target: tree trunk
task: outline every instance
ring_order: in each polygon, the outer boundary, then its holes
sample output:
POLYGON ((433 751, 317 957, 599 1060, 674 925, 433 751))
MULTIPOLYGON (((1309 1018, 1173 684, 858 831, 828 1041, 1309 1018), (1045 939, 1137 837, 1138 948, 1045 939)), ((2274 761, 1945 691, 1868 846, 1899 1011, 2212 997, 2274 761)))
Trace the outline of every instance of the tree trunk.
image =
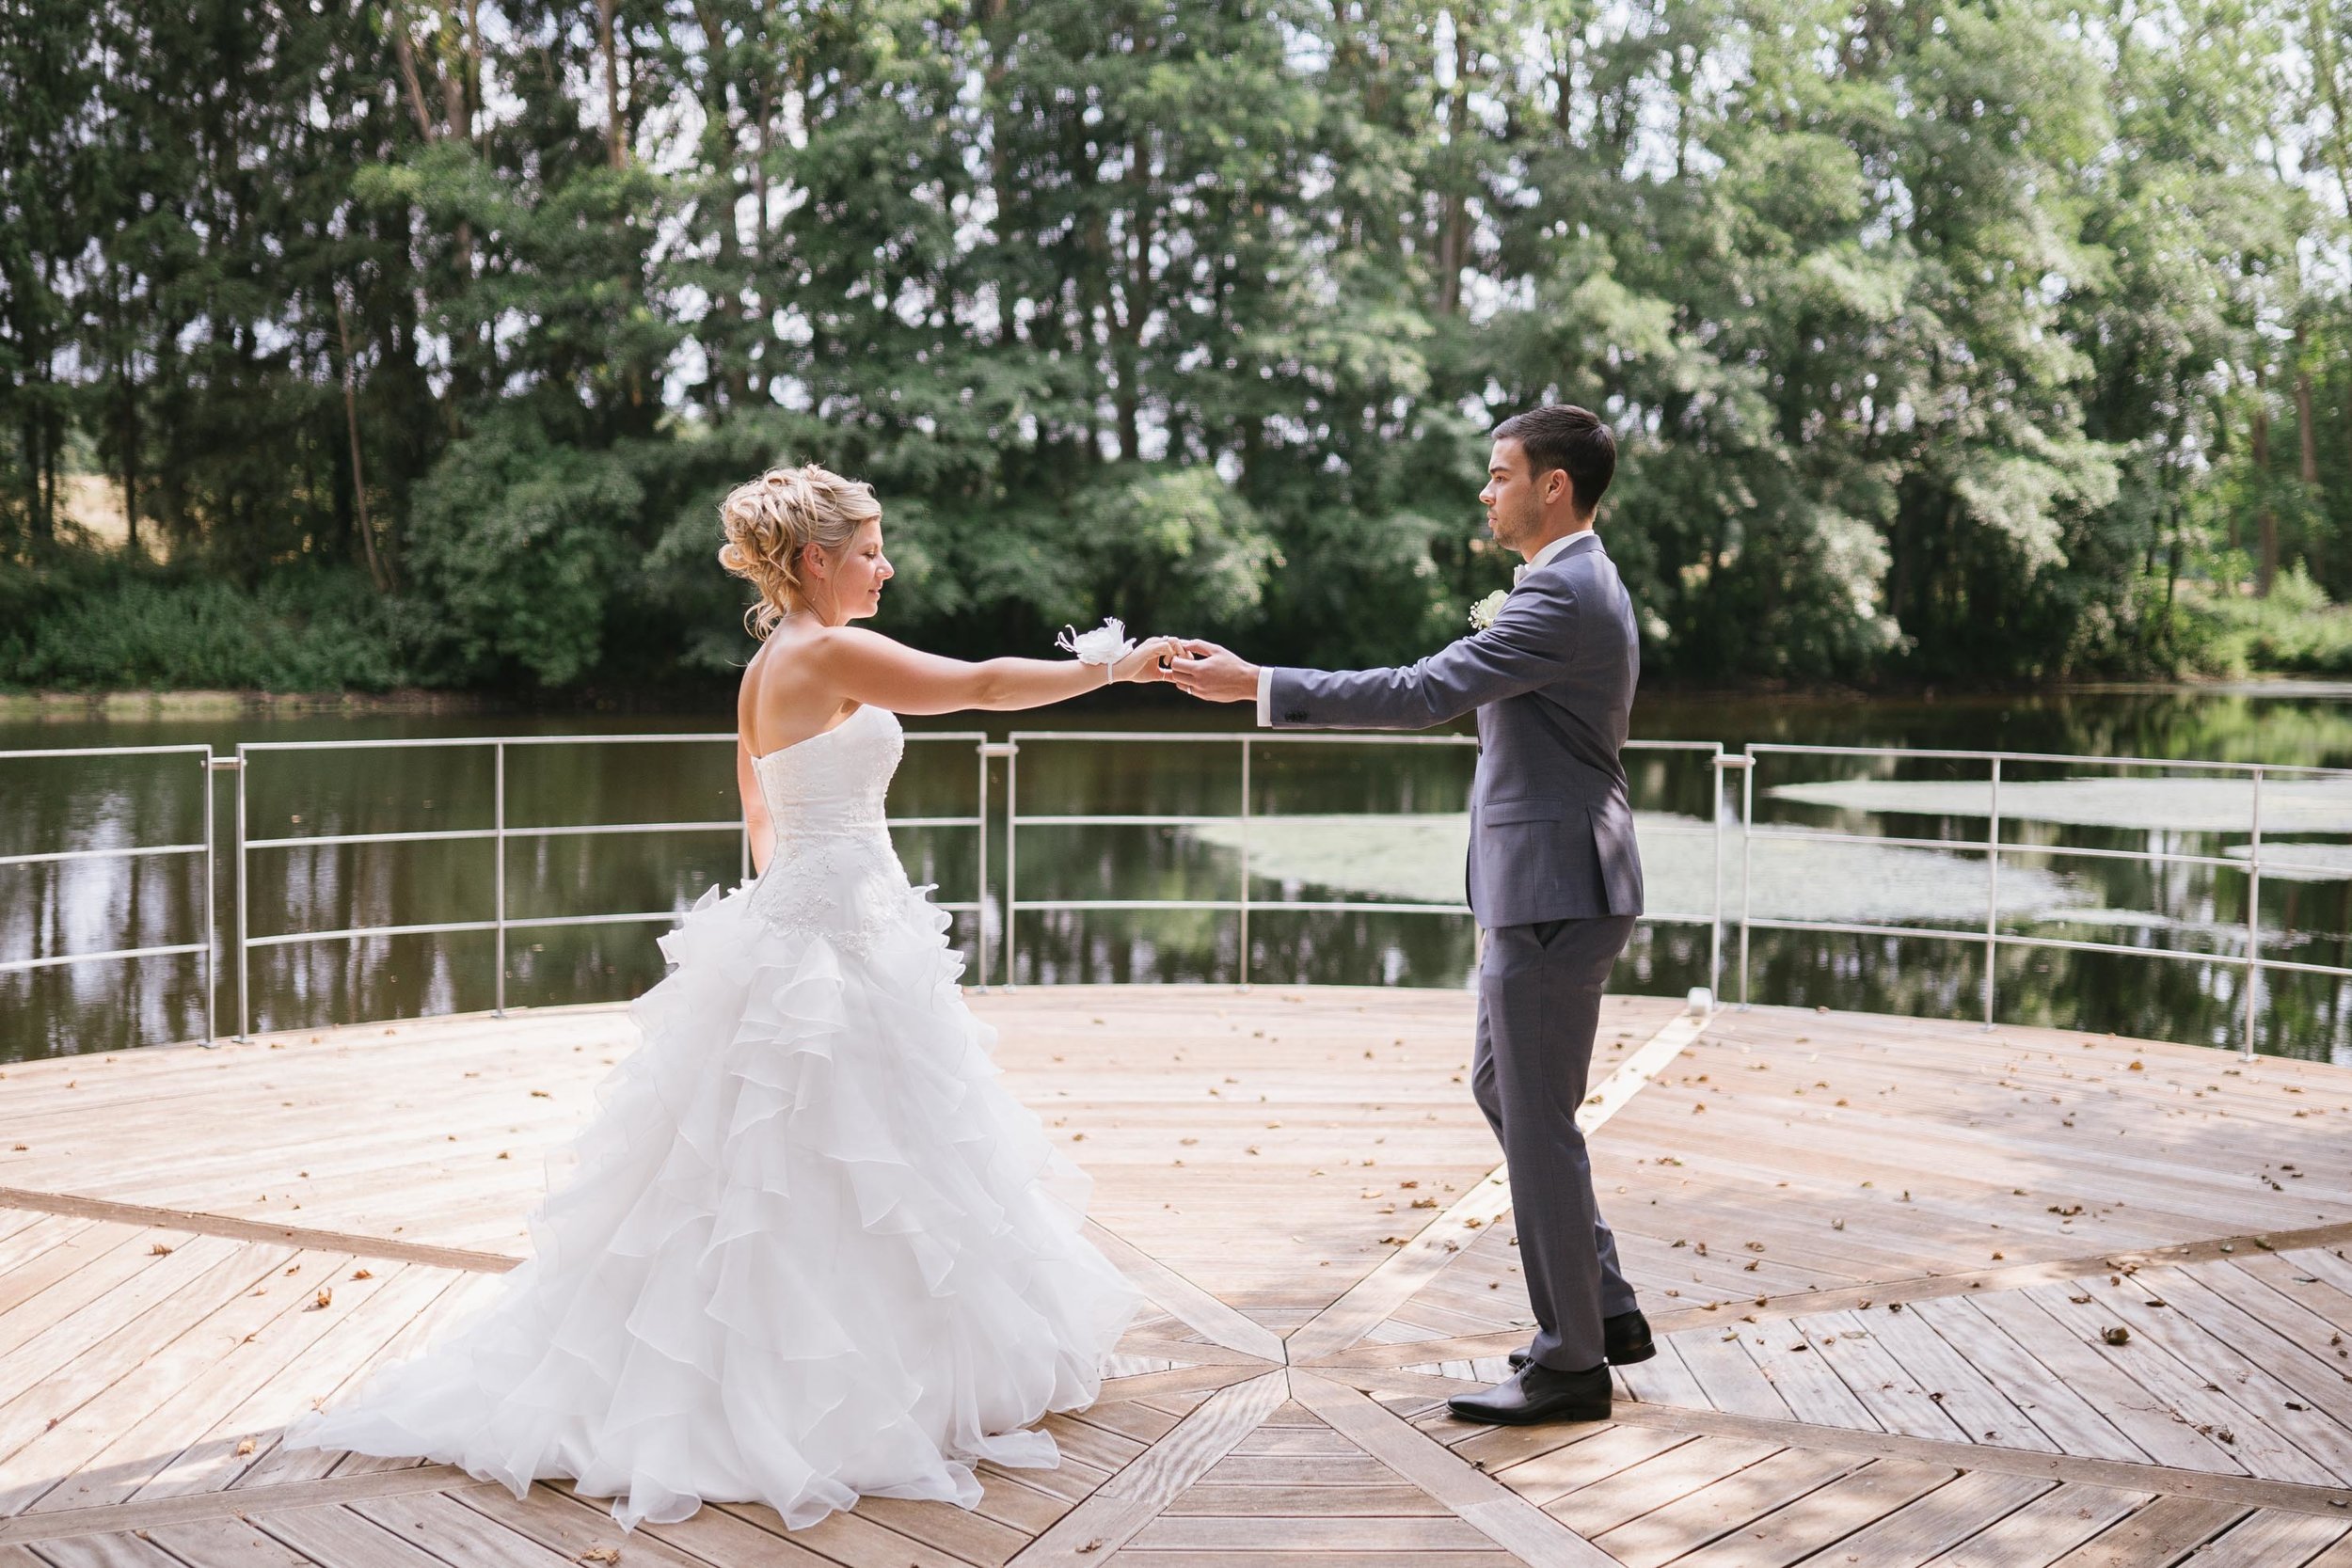
POLYGON ((350 454, 355 519, 371 581, 380 594, 390 591, 391 583, 376 549, 370 515, 356 397, 356 378, 348 324, 340 285, 335 293, 336 316, 341 351, 341 372, 350 454))

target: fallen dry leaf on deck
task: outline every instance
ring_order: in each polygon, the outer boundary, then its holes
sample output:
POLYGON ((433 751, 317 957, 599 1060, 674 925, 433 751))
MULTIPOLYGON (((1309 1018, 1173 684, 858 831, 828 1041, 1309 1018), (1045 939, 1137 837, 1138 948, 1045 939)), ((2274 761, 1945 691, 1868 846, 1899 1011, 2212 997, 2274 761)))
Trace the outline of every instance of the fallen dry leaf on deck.
POLYGON ((255 1440, 247 1438, 239 1442, 234 1451, 235 1456, 246 1456, 252 1454, 256 1449, 255 1440))
POLYGON ((151 1246, 151 1256, 167 1256, 173 1251, 173 1247, 159 1242, 151 1246))
POLYGON ((363 1267, 356 1270, 350 1277, 355 1280, 365 1280, 373 1277, 372 1270, 363 1267))
POLYGON ((323 1309, 331 1306, 332 1298, 331 1288, 321 1288, 316 1293, 314 1300, 314 1309, 323 1309))

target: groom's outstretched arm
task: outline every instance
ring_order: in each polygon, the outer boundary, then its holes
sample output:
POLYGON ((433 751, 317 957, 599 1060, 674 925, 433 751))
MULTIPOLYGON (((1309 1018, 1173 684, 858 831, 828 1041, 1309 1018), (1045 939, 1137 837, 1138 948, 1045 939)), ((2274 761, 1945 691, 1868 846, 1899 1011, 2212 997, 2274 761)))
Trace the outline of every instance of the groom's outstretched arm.
POLYGON ((1409 666, 1343 672, 1254 666, 1213 643, 1190 641, 1173 677, 1183 689, 1212 701, 1260 701, 1261 721, 1276 727, 1302 726, 1365 729, 1422 729, 1439 725, 1485 705, 1557 680, 1577 639, 1577 602, 1573 589, 1561 581, 1526 584, 1511 595, 1492 626, 1409 666))

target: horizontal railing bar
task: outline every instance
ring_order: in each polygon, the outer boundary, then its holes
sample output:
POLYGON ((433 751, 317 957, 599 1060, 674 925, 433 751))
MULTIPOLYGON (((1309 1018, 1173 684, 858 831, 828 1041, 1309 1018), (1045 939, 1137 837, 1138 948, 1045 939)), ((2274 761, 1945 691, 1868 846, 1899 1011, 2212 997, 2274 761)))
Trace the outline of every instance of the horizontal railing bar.
POLYGON ((547 838, 564 836, 620 835, 666 832, 723 832, 739 834, 745 825, 738 819, 691 822, 565 825, 534 827, 506 827, 503 832, 507 838, 547 838))
MULTIPOLYGON (((477 746, 504 747, 686 743, 735 743, 740 738, 737 732, 636 732, 544 736, 397 737, 347 740, 254 742, 242 743, 243 752, 310 752, 339 750, 421 749, 477 746)), ((906 731, 903 737, 910 741, 983 742, 987 737, 983 732, 906 731)), ((37 755, 42 753, 0 753, 0 761, 13 755, 37 755)), ((205 748, 159 748, 163 750, 209 750, 205 748)), ((54 754, 91 754, 68 752, 54 754)))
MULTIPOLYGON (((1999 946, 2101 953, 2131 958, 2160 958, 2178 960, 2216 963, 2244 969, 2252 961, 2246 956, 2207 950, 2147 947, 2004 933, 1997 937, 1999 946)), ((1983 946, 1989 940, 1982 931, 1776 920, 1754 917, 1747 924, 1758 929, 1942 940, 1983 946)), ((2259 961, 2263 969, 2293 967, 2301 971, 2352 978, 2352 970, 2314 965, 2290 964, 2265 957, 2259 961)))
POLYGON ((77 861, 204 853, 207 846, 199 843, 191 845, 128 847, 0 856, 0 866, 33 864, 77 861))
POLYGON ((1752 742, 1744 748, 1750 754, 1906 757, 1932 760, 1990 761, 2067 764, 2078 763, 2100 767, 2166 768, 2238 772, 2250 775, 2257 771, 2266 776, 2296 774, 2352 779, 2352 769, 2311 765, 2218 762, 2197 759, 2162 759, 2019 752, 1951 750, 1899 747, 1847 747, 1780 743, 1752 742))
POLYGON ((2338 966, 2324 965, 2280 959, 2265 956, 2261 959, 2261 968, 2265 972, 2280 970, 2348 979, 2352 979, 2352 970, 2338 966))
POLYGON ((0 761, 84 759, 96 756, 154 756, 186 754, 201 754, 209 758, 213 749, 206 743, 183 743, 168 745, 107 747, 78 747, 0 751, 0 761))
POLYGON ((372 833, 328 834, 246 840, 244 847, 248 849, 414 842, 440 842, 493 839, 500 835, 495 828, 468 830, 409 831, 372 833))
POLYGON ((207 943, 199 942, 83 954, 70 954, 39 958, 0 961, 0 973, 19 972, 82 963, 200 953, 206 950, 207 943))
MULTIPOLYGON (((2222 963, 2240 968, 2247 967, 2249 960, 2245 956, 2207 951, 2161 947, 2141 947, 2125 944, 2010 934, 2004 933, 1999 939, 2001 945, 2010 946, 2104 953, 2128 957, 2153 957, 2222 963)), ((2271 968, 2271 960, 2266 958, 2261 960, 2264 969, 2271 968)))
MULTIPOLYGON (((1758 824, 1754 836, 1760 842, 1833 842, 1984 854, 1990 846, 1983 840, 1918 838, 1906 836, 1843 833, 1823 830, 1798 829, 1771 824, 1758 824)), ((2161 862, 2203 865, 2241 871, 2248 869, 2247 861, 2160 851, 2103 849, 2087 847, 2031 844, 2004 839, 1996 847, 2004 854, 2066 855, 2153 863, 2161 862)))
POLYGON ((1236 813, 1194 816, 1137 814, 1134 815, 1023 815, 1008 817, 1009 827, 1060 826, 1208 826, 1230 822, 1248 822, 1263 819, 1253 816, 1246 817, 1236 813))
POLYGON ((271 936, 246 937, 246 943, 249 948, 358 939, 370 937, 491 932, 498 928, 497 921, 476 921, 345 928, 326 931, 284 933, 271 936))
MULTIPOLYGON (((501 837, 501 830, 494 829, 411 831, 389 832, 297 836, 245 841, 247 849, 421 842, 482 840, 501 837)), ((744 828, 740 819, 696 822, 597 824, 503 829, 503 836, 510 839, 645 833, 704 832, 739 833, 744 828)), ((890 818, 885 825, 892 828, 981 826, 977 816, 890 818)))

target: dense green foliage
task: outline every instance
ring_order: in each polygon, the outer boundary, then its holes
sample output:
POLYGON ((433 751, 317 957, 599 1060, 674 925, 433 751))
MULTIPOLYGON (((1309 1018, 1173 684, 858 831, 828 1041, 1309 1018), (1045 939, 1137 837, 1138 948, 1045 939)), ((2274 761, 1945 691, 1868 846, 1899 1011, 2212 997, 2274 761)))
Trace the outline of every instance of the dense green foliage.
POLYGON ((716 497, 770 462, 818 460, 875 481, 899 570, 883 624, 947 651, 1041 651, 1052 626, 1117 612, 1139 627, 1222 634, 1266 657, 1352 663, 1412 657, 1451 634, 1505 565, 1475 540, 1486 430, 1503 414, 1554 397, 1606 410, 1623 441, 1603 529, 1644 609, 1647 672, 1689 680, 1999 680, 2253 664, 2343 669, 2352 639, 2313 609, 2352 595, 2352 308, 2346 273, 2348 25, 2321 0, 1896 4, 1894 0, 388 0, 311 8, 11 0, 0 61, 0 684, 570 684, 722 668, 743 654, 739 591, 714 566, 716 497), (78 451, 130 503, 131 560, 97 560, 58 500, 78 451))

